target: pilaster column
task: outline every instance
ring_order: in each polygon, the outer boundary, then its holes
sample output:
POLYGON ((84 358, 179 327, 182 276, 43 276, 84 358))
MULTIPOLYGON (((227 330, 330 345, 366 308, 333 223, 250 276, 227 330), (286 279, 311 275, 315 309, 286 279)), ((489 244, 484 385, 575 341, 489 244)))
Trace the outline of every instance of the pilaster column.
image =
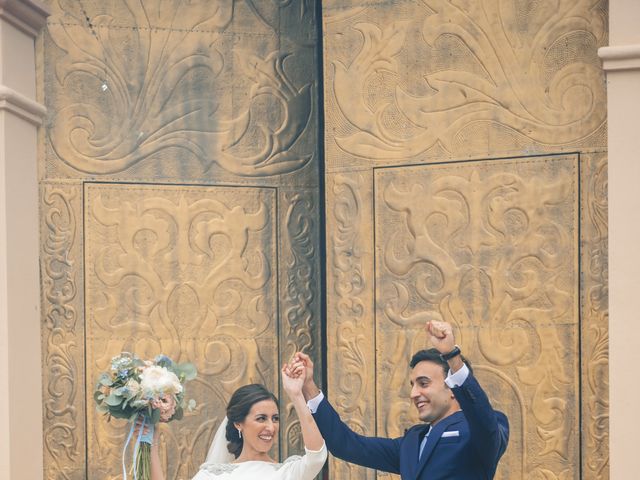
POLYGON ((640 3, 636 0, 610 0, 610 46, 601 48, 599 52, 607 78, 608 105, 609 237, 609 290, 610 406, 610 478, 618 480, 637 478, 640 467, 640 457, 637 450, 638 425, 640 425, 640 411, 638 404, 640 385, 635 377, 640 365, 640 322, 638 296, 640 289, 640 29, 640 3))
POLYGON ((45 114, 45 109, 36 99, 35 38, 47 19, 47 8, 36 0, 0 0, 0 479, 43 479, 42 409, 40 328, 38 204, 37 149, 37 130, 45 114))

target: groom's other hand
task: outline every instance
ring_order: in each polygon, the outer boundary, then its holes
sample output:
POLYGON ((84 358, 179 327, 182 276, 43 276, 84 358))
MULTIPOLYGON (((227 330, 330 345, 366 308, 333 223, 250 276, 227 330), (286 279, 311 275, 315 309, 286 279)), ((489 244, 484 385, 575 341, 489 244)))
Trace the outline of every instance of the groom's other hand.
POLYGON ((430 321, 426 323, 426 330, 431 344, 441 353, 448 353, 455 347, 455 339, 453 333, 452 327, 449 323, 441 321, 430 321))
POLYGON ((307 401, 315 397, 320 394, 320 390, 315 383, 314 378, 314 371, 313 362, 309 356, 301 352, 297 352, 294 356, 295 362, 303 365, 305 369, 305 379, 302 390, 304 396, 307 401))
MULTIPOLYGON (((428 321, 425 326, 430 343, 442 354, 447 354, 451 352, 456 348, 455 340, 452 325, 447 322, 439 321, 428 321)), ((456 355, 447 361, 452 374, 456 372, 462 367, 463 363, 462 357, 460 355, 456 355)))

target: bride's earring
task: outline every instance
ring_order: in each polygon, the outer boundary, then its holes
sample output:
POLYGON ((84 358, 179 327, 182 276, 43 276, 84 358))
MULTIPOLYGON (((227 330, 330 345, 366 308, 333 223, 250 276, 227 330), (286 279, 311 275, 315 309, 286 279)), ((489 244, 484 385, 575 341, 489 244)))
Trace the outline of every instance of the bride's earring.
POLYGON ((242 439, 242 433, 240 429, 237 429, 238 431, 239 438, 242 439))

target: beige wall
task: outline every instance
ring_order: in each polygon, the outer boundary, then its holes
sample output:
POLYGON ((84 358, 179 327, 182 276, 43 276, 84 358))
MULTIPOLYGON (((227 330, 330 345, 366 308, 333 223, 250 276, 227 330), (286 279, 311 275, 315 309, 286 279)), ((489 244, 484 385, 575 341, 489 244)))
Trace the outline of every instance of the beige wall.
POLYGON ((610 362, 610 443, 611 479, 636 479, 640 468, 640 459, 637 448, 638 427, 640 423, 640 410, 638 406, 640 387, 632 376, 640 362, 640 324, 638 320, 637 294, 640 289, 640 251, 638 247, 640 236, 640 196, 637 189, 640 184, 640 163, 637 156, 640 151, 640 136, 637 131, 640 120, 640 19, 640 3, 635 0, 610 0, 610 46, 599 51, 607 77, 609 137, 609 239, 610 318, 609 322, 610 362))
POLYGON ((35 479, 42 478, 42 403, 40 357, 40 326, 38 258, 39 247, 38 234, 37 129, 45 109, 35 101, 36 84, 34 39, 45 18, 45 12, 39 5, 24 1, 0 1, 0 302, 0 479, 23 478, 35 479))

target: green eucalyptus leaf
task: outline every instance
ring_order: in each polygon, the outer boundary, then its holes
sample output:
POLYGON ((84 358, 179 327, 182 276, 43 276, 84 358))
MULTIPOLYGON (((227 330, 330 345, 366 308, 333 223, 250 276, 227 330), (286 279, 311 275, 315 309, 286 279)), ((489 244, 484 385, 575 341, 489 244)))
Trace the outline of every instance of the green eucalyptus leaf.
POLYGON ((106 386, 108 387, 112 386, 113 382, 110 375, 106 373, 102 373, 99 378, 98 383, 100 385, 106 386))
POLYGON ((122 398, 125 387, 124 388, 124 385, 113 390, 112 393, 122 398))
POLYGON ((170 420, 181 420, 184 416, 184 412, 182 408, 182 407, 177 406, 174 414, 171 418, 170 420))
POLYGON ((132 412, 128 410, 124 410, 120 408, 110 408, 109 411, 112 416, 116 418, 128 419, 130 417, 131 413, 132 412))
POLYGON ((114 393, 111 393, 104 401, 106 404, 113 407, 118 406, 122 403, 122 397, 120 397, 114 393))
POLYGON ((176 372, 178 376, 182 377, 185 381, 189 381, 195 379, 197 375, 197 370, 194 364, 190 363, 183 363, 176 366, 176 372))

